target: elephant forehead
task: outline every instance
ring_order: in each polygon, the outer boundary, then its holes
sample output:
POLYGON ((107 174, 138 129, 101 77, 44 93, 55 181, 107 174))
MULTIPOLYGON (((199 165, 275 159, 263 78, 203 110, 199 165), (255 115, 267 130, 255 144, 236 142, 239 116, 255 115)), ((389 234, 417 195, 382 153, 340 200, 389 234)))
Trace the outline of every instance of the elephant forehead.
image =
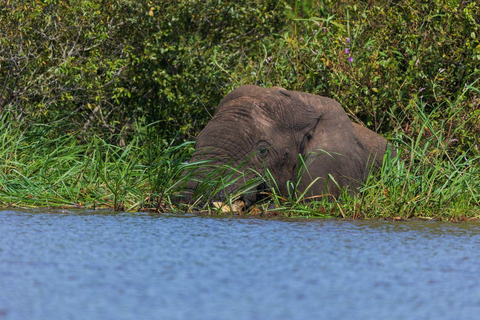
POLYGON ((273 111, 266 107, 266 103, 259 101, 254 101, 251 106, 249 111, 252 115, 252 119, 257 126, 261 128, 268 129, 272 127, 274 123, 276 123, 278 119, 276 112, 273 111))
POLYGON ((314 113, 310 113, 301 105, 295 102, 293 103, 265 104, 259 103, 257 108, 254 108, 252 112, 257 123, 261 126, 282 132, 294 130, 300 130, 311 125, 316 122, 316 116, 314 113))
POLYGON ((310 104, 305 102, 300 93, 277 88, 273 89, 268 89, 251 86, 246 86, 234 91, 221 101, 217 110, 216 117, 229 118, 233 118, 235 122, 243 119, 247 121, 255 121, 257 125, 267 128, 272 128, 280 130, 301 130, 315 123, 319 116, 318 112, 310 104))
POLYGON ((248 117, 244 116, 239 116, 235 113, 225 113, 227 114, 216 115, 200 133, 197 139, 197 144, 200 145, 216 146, 223 145, 228 145, 232 147, 240 144, 244 147, 254 144, 255 137, 259 136, 258 128, 252 120, 250 113, 248 117))

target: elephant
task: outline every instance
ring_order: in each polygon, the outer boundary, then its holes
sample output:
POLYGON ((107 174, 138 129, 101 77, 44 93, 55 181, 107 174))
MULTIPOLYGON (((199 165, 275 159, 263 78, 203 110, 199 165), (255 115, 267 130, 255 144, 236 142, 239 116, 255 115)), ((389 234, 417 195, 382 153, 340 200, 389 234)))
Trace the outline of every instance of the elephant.
MULTIPOLYGON (((368 175, 370 170, 381 167, 387 147, 387 140, 378 134, 362 126, 352 122, 340 104, 332 99, 308 93, 287 90, 279 87, 267 88, 251 85, 244 85, 227 94, 219 104, 213 117, 197 137, 195 150, 190 163, 208 160, 215 166, 230 163, 233 167, 243 162, 257 174, 264 175, 267 169, 275 181, 279 194, 287 194, 287 181, 293 182, 299 191, 306 191, 306 195, 312 197, 326 195, 335 199, 339 197, 342 188, 347 188, 350 193, 356 193, 368 175), (307 170, 299 171, 302 166, 298 159, 302 158, 307 170)), ((260 184, 255 191, 244 194, 240 197, 248 207, 259 199, 260 191, 266 187, 260 184)), ((197 182, 189 181, 183 194, 185 202, 191 200, 191 195, 198 186, 202 177, 197 177, 197 182)), ((232 184, 227 188, 226 193, 233 193, 239 188, 238 184, 232 184)), ((254 173, 247 173, 247 177, 253 177, 254 173)))

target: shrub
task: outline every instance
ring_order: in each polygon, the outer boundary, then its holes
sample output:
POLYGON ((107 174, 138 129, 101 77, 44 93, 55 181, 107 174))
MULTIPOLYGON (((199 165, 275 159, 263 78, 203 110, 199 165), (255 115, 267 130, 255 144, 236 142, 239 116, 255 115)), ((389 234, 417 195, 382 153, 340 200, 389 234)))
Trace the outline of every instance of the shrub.
MULTIPOLYGON (((251 82, 267 86, 277 85, 291 89, 319 94, 337 99, 355 121, 362 122, 373 130, 387 134, 393 130, 400 130, 407 134, 413 134, 411 127, 417 125, 416 105, 427 106, 426 112, 436 111, 431 115, 433 123, 444 128, 449 132, 461 126, 451 138, 454 146, 464 152, 469 151, 479 152, 480 114, 479 86, 480 70, 480 8, 472 2, 434 1, 427 3, 407 0, 397 3, 386 1, 342 1, 314 0, 310 1, 291 1, 291 13, 287 25, 275 42, 259 51, 258 55, 263 54, 263 59, 252 60, 248 67, 238 66, 251 75, 241 82, 251 82), (449 122, 443 126, 442 121, 448 118, 449 122), (455 105, 447 102, 455 100, 455 105)), ((427 130, 426 135, 433 134, 427 130)))
MULTIPOLYGON (((0 111, 10 110, 26 124, 55 126, 57 134, 73 134, 86 140, 95 134, 113 143, 123 145, 136 134, 144 135, 154 146, 165 145, 176 137, 176 143, 192 138, 210 118, 220 99, 235 87, 246 83, 268 86, 277 86, 329 96, 340 101, 352 119, 388 136, 395 130, 411 135, 420 131, 411 129, 422 124, 416 114, 416 105, 425 106, 433 125, 444 128, 453 148, 462 153, 479 153, 480 113, 479 87, 480 69, 480 7, 469 1, 431 1, 427 3, 405 0, 400 3, 382 0, 368 1, 349 0, 269 1, 196 0, 176 1, 159 0, 151 1, 117 0, 105 2, 79 0, 65 1, 9 1, 0 8, 0 83, 0 111)), ((426 138, 433 132, 422 131, 426 138)))
POLYGON ((104 2, 76 0, 68 1, 8 1, 0 10, 0 21, 2 28, 0 35, 0 77, 2 81, 0 111, 9 110, 33 124, 55 124, 58 134, 75 133, 89 137, 93 134, 100 134, 121 144, 134 132, 158 135, 164 141, 176 136, 183 138, 190 137, 202 127, 223 95, 233 87, 227 70, 219 68, 216 60, 228 55, 231 64, 242 64, 263 42, 268 42, 283 23, 284 9, 280 1, 226 1, 208 0, 168 1, 164 0, 148 1, 119 0, 104 2))

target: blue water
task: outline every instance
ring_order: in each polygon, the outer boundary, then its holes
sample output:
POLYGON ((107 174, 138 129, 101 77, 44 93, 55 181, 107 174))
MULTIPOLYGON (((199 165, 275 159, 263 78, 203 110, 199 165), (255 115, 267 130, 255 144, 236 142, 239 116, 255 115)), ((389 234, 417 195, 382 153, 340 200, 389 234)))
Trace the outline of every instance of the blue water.
POLYGON ((300 221, 245 219, 233 217, 211 217, 85 212, 0 211, 0 319, 279 319, 472 319, 480 317, 480 224, 454 224, 434 222, 338 221, 330 220, 300 221))

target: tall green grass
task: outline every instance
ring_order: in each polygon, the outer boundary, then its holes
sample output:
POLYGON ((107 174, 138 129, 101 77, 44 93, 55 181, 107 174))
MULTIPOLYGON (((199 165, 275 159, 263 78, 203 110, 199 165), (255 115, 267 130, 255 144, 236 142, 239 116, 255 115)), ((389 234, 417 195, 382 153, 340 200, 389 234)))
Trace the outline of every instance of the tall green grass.
POLYGON ((416 126, 412 129, 414 133, 407 134, 401 131, 395 132, 394 141, 401 152, 394 158, 385 157, 381 172, 378 176, 372 175, 363 189, 362 200, 364 201, 362 214, 369 216, 391 216, 395 215, 406 218, 418 217, 433 218, 451 218, 480 217, 480 158, 477 151, 471 150, 459 150, 455 147, 456 137, 466 121, 451 130, 447 129, 447 125, 462 112, 461 105, 458 101, 452 103, 448 101, 434 109, 431 113, 439 112, 440 108, 446 107, 450 114, 440 123, 433 122, 430 115, 425 113, 425 106, 421 104, 416 104, 416 126))
MULTIPOLYGON (((458 150, 455 146, 455 138, 458 132, 464 129, 462 124, 453 129, 448 130, 445 126, 462 113, 460 99, 455 102, 446 102, 435 109, 429 115, 425 111, 425 106, 419 103, 416 107, 414 126, 408 134, 400 130, 395 131, 391 141, 392 145, 384 158, 381 170, 371 172, 360 193, 351 194, 344 190, 341 196, 333 201, 325 197, 319 197, 313 201, 305 197, 305 193, 289 192, 288 197, 281 197, 272 191, 272 199, 279 210, 290 216, 372 218, 389 218, 406 219, 413 218, 436 219, 451 219, 480 218, 480 157, 477 150, 458 150), (441 107, 448 109, 449 116, 439 123, 432 121, 432 114, 438 112, 441 107), (396 156, 390 156, 393 150, 397 151, 396 156)), ((295 189, 293 184, 291 190, 295 189)))
MULTIPOLYGON (((119 211, 191 212, 220 213, 230 210, 235 213, 241 213, 233 207, 242 194, 256 191, 259 185, 267 186, 262 195, 263 199, 241 214, 266 215, 278 215, 290 217, 385 218, 463 219, 480 218, 480 158, 477 150, 460 150, 454 147, 457 131, 463 130, 462 125, 447 129, 447 125, 462 112, 460 103, 456 100, 437 107, 427 114, 425 106, 418 100, 414 120, 408 132, 399 129, 393 133, 390 142, 397 153, 396 157, 385 156, 381 170, 372 171, 360 192, 352 194, 344 190, 338 199, 324 194, 313 198, 306 196, 306 190, 297 190, 298 182, 288 182, 286 194, 279 194, 279 188, 268 169, 261 173, 254 171, 243 164, 218 166, 209 161, 188 162, 193 152, 193 143, 189 142, 176 146, 157 147, 153 144, 146 145, 143 137, 137 137, 124 147, 113 145, 97 137, 86 143, 78 143, 76 137, 68 135, 50 140, 48 130, 43 127, 22 131, 20 126, 6 114, 0 117, 0 207, 13 207, 107 208, 119 211), (188 203, 181 203, 181 193, 192 180, 198 184, 192 200, 188 203), (431 120, 438 118, 438 111, 448 113, 441 122, 431 120), (222 198, 223 207, 212 204, 218 197, 222 198), (227 191, 233 183, 237 189, 232 195, 227 191)), ((307 169, 304 164, 297 174, 307 169)))
POLYGON ((140 165, 139 160, 143 152, 136 141, 122 148, 110 144, 98 138, 94 138, 87 144, 78 144, 75 137, 68 135, 51 140, 46 129, 37 129, 24 132, 19 130, 20 126, 7 116, 0 118, 0 206, 9 207, 76 207, 97 208, 106 207, 118 210, 130 210, 142 207, 145 200, 144 196, 150 189, 147 178, 148 167, 140 165))
POLYGON ((7 114, 0 116, 0 207, 51 207, 74 208, 107 208, 119 211, 133 211, 142 210, 164 212, 203 212, 214 213, 222 210, 210 206, 213 200, 220 194, 230 206, 242 193, 251 192, 258 184, 259 179, 254 177, 247 180, 241 164, 235 167, 228 164, 219 167, 211 165, 210 161, 188 162, 193 152, 193 142, 187 142, 179 145, 159 146, 147 142, 144 137, 136 137, 128 144, 122 147, 110 144, 97 136, 87 143, 78 143, 76 137, 67 135, 50 140, 48 129, 43 127, 22 131, 20 126, 7 114), (181 203, 181 194, 188 181, 198 181, 198 187, 194 194, 194 200, 188 204, 181 203), (233 194, 227 194, 226 189, 234 183, 240 188, 233 194))

